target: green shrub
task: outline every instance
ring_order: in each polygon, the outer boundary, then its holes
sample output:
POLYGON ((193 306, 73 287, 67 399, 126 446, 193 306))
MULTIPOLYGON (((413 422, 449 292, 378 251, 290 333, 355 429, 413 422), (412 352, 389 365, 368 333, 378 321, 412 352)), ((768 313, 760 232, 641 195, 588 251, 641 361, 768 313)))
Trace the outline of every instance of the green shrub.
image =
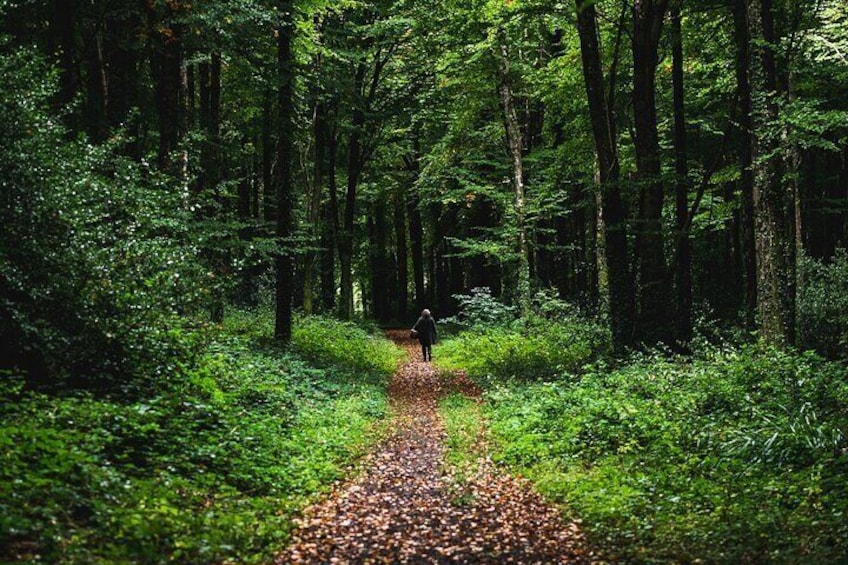
POLYGON ((493 378, 548 379, 579 372, 583 366, 604 355, 609 349, 609 341, 606 330, 592 323, 574 318, 557 321, 534 320, 529 322, 519 321, 510 326, 465 331, 443 342, 436 351, 436 363, 444 369, 465 369, 472 378, 479 379, 493 378))
MULTIPOLYGON (((348 465, 376 439, 374 425, 387 411, 384 388, 330 369, 320 369, 260 338, 267 314, 258 316, 248 332, 245 315, 221 330, 205 330, 202 337, 209 343, 190 359, 171 359, 176 371, 143 398, 98 398, 79 392, 60 397, 23 389, 21 378, 6 374, 0 394, 0 560, 53 563, 122 562, 147 563, 269 562, 286 541, 294 513, 343 474, 348 465)), ((356 348, 370 347, 373 340, 358 335, 350 340, 356 348)))
MULTIPOLYGON (((0 101, 0 272, 0 367, 24 369, 32 386, 103 388, 124 386, 130 378, 170 373, 167 366, 173 350, 185 346, 169 332, 177 315, 194 310, 208 291, 208 276, 196 259, 199 234, 179 182, 162 175, 145 162, 138 162, 124 155, 120 133, 100 147, 69 139, 60 119, 49 112, 56 76, 36 53, 25 48, 8 49, 2 37, 4 53, 0 57, 0 101)), ((149 387, 149 380, 138 387, 149 387)))
POLYGON ((798 297, 798 316, 801 342, 804 347, 815 349, 829 358, 845 358, 848 347, 848 250, 839 249, 829 263, 803 256, 799 262, 802 283, 799 288, 798 297))
POLYGON ((443 319, 441 323, 453 324, 466 328, 488 328, 508 325, 517 318, 517 308, 503 303, 491 295, 491 290, 487 287, 472 288, 470 295, 456 294, 452 297, 457 301, 459 313, 454 317, 443 319))
POLYGON ((585 369, 581 376, 541 382, 514 381, 492 387, 486 394, 486 413, 497 448, 496 459, 534 480, 543 492, 564 504, 573 515, 580 517, 593 542, 605 550, 611 560, 637 563, 716 562, 833 563, 848 559, 848 529, 843 518, 848 510, 848 490, 843 475, 848 466, 848 401, 846 368, 809 353, 801 354, 760 346, 713 349, 684 360, 660 355, 639 355, 614 370, 601 363, 585 369))
POLYGON ((292 350, 318 367, 328 368, 332 367, 346 372, 359 379, 368 378, 375 382, 385 382, 386 378, 395 372, 404 353, 397 347, 382 336, 374 336, 353 322, 345 322, 323 317, 309 316, 295 319, 292 335, 292 350))

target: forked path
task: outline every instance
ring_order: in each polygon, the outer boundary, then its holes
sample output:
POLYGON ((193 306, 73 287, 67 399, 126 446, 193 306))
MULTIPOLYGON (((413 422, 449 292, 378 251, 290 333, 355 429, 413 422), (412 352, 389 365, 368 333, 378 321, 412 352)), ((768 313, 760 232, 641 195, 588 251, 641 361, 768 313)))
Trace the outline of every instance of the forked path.
POLYGON ((292 545, 276 560, 280 563, 589 563, 577 525, 564 522, 557 510, 549 506, 524 482, 501 473, 483 457, 476 473, 459 481, 446 472, 443 463, 445 432, 437 410, 439 398, 457 386, 443 383, 431 365, 420 361, 420 349, 402 332, 389 332, 389 337, 407 349, 410 358, 394 376, 389 389, 395 431, 366 461, 363 473, 351 482, 340 486, 324 501, 308 509, 293 535, 292 545))

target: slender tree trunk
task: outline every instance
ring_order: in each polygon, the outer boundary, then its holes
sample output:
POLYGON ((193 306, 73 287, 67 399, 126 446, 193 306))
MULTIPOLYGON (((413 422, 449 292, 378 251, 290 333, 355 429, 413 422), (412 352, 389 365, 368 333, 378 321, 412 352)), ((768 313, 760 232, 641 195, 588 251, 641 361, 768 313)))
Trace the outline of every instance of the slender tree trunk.
MULTIPOLYGON (((157 35, 159 44, 153 55, 153 72, 155 79, 155 92, 157 103, 157 112, 159 120, 159 137, 158 160, 161 168, 177 172, 179 164, 172 161, 171 154, 177 147, 181 137, 183 117, 182 95, 181 91, 183 62, 182 37, 183 30, 181 25, 169 21, 167 17, 163 20, 159 19, 157 14, 151 10, 150 32, 157 35)), ((169 15, 173 15, 169 9, 169 15)))
MULTIPOLYGON (((238 196, 238 202, 237 211, 239 219, 245 224, 250 218, 251 214, 251 195, 252 161, 247 157, 245 157, 240 167, 241 171, 239 175, 238 196)), ((243 136, 245 145, 248 143, 247 136, 243 136)), ((245 233, 244 227, 240 233, 245 233)))
POLYGON ((620 192, 616 126, 605 90, 598 39, 597 18, 594 4, 575 0, 578 8, 577 25, 580 38, 582 62, 593 134, 598 162, 598 178, 600 186, 605 245, 604 254, 608 270, 609 304, 610 321, 614 340, 619 348, 633 343, 634 321, 634 299, 632 279, 629 266, 626 225, 626 213, 620 192))
POLYGON ((262 174, 263 196, 263 219, 267 222, 275 221, 276 213, 276 202, 275 187, 273 179, 273 163, 275 150, 272 133, 273 123, 273 93, 269 90, 265 95, 263 106, 262 129, 262 174))
POLYGON ((638 284, 637 334, 641 341, 651 344, 661 341, 670 342, 673 337, 673 325, 669 323, 669 284, 664 253, 662 213, 664 199, 657 120, 655 84, 660 34, 667 7, 668 0, 636 0, 633 5, 633 27, 632 44, 634 77, 633 81, 634 139, 636 162, 640 187, 640 203, 637 238, 638 284))
POLYGON ((325 207, 323 244, 321 285, 322 291, 322 303, 325 312, 332 312, 336 305, 335 251, 340 232, 338 192, 336 181, 336 170, 338 138, 334 128, 328 128, 327 136, 327 181, 329 197, 325 207))
POLYGON ((107 136, 107 107, 109 95, 103 46, 102 32, 98 29, 90 39, 86 51, 86 84, 85 125, 89 138, 96 143, 101 143, 107 136))
POLYGON ((140 159, 140 149, 137 138, 139 133, 137 120, 127 121, 131 110, 139 106, 139 97, 141 92, 139 70, 139 49, 133 46, 142 24, 137 13, 110 15, 106 18, 106 29, 109 35, 115 38, 106 52, 107 66, 108 102, 106 106, 107 116, 107 128, 112 131, 122 126, 126 128, 129 140, 125 149, 129 155, 140 159))
POLYGON ((367 221, 369 240, 369 250, 371 301, 372 307, 371 311, 373 318, 382 323, 388 322, 391 314, 390 304, 394 294, 393 290, 396 274, 396 270, 388 253, 388 211, 385 197, 380 195, 372 207, 367 221))
MULTIPOLYGON (((197 78, 199 85, 199 122, 200 128, 204 135, 208 138, 209 134, 211 119, 210 110, 210 66, 207 61, 203 61, 198 64, 197 78)), ((200 170, 197 177, 196 184, 196 192, 201 193, 208 188, 211 165, 210 164, 209 144, 208 139, 202 143, 200 160, 201 162, 200 170)))
MULTIPOLYGON (((200 107, 199 118, 200 126, 205 138, 202 143, 200 160, 201 168, 196 184, 199 199, 201 215, 208 220, 213 219, 216 213, 216 204, 222 207, 225 203, 224 196, 219 193, 222 174, 219 150, 220 144, 221 84, 221 54, 213 53, 207 61, 198 64, 199 97, 200 107)), ((222 283, 226 275, 226 258, 222 249, 216 249, 214 240, 211 246, 203 252, 218 282, 213 288, 209 306, 211 320, 215 323, 223 323, 225 300, 222 283)), ((238 192, 239 198, 239 214, 246 218, 245 206, 249 206, 249 201, 243 203, 242 199, 250 197, 243 192, 248 189, 240 183, 238 192)))
POLYGON ((753 131, 751 112, 751 92, 749 78, 750 57, 749 53, 747 20, 745 0, 733 0, 734 33, 736 58, 735 68, 740 109, 739 123, 742 142, 739 149, 741 208, 741 243, 743 263, 744 299, 745 322, 749 329, 754 329, 756 324, 755 316, 757 308, 757 272, 754 209, 754 182, 752 149, 753 145, 752 135, 753 131))
POLYGON ((677 337, 681 342, 688 342, 692 336, 692 263, 691 246, 688 231, 688 188, 687 137, 686 132, 683 75, 683 57, 680 4, 676 2, 671 11, 672 64, 675 171, 676 175, 675 224, 678 235, 675 262, 675 286, 677 337))
POLYGON ((406 199, 406 192, 402 187, 398 187, 393 194, 393 222, 396 252, 397 278, 397 306, 396 315, 398 320, 404 320, 409 313, 408 284, 408 254, 405 205, 406 199))
POLYGON ((771 0, 746 0, 748 33, 750 42, 750 58, 749 77, 751 89, 752 131, 752 152, 754 172, 754 203, 756 234, 758 296, 758 325, 762 340, 776 344, 794 343, 795 326, 795 268, 793 243, 782 190, 779 163, 779 133, 777 129, 778 108, 776 103, 777 77, 773 49, 775 39, 771 0))
POLYGON ((415 184, 417 180, 419 169, 419 158, 420 150, 416 133, 413 143, 413 155, 407 162, 407 170, 409 174, 409 188, 406 202, 409 221, 409 236, 413 273, 414 294, 415 298, 414 306, 416 310, 423 310, 426 301, 424 251, 424 243, 423 225, 420 208, 420 200, 415 184))
POLYGON ((191 130, 196 127, 197 112, 196 111, 197 76, 196 65, 191 64, 186 66, 186 81, 187 86, 186 93, 186 102, 185 106, 187 130, 191 130))
MULTIPOLYGON (((53 107, 58 110, 64 108, 73 101, 77 94, 79 86, 79 71, 76 61, 76 41, 75 37, 77 6, 77 0, 52 0, 50 13, 49 34, 50 55, 57 58, 59 69, 59 88, 53 100, 53 107)), ((70 122, 68 126, 74 126, 70 122)))
MULTIPOLYGON (((260 219, 261 184, 261 159, 258 153, 254 150, 251 162, 251 217, 254 221, 254 223, 260 219)), ((252 141, 254 149, 260 147, 260 137, 255 123, 253 130, 254 130, 252 141)))
POLYGON ((295 202, 291 168, 294 136, 294 60, 292 50, 292 42, 295 29, 293 19, 294 3, 290 0, 284 0, 279 3, 283 19, 278 34, 278 99, 279 123, 277 163, 274 177, 277 196, 277 219, 276 234, 280 241, 281 248, 276 259, 276 306, 275 337, 286 344, 291 340, 292 324, 292 301, 294 293, 294 257, 290 241, 294 231, 294 215, 293 210, 295 202))
MULTIPOLYGON (((311 189, 308 199, 307 219, 309 223, 309 228, 317 241, 322 235, 321 217, 322 208, 321 206, 324 181, 323 176, 325 164, 326 145, 325 108, 323 102, 318 102, 315 106, 313 116, 313 134, 315 142, 314 155, 314 169, 311 189)), ((315 267, 318 256, 318 251, 310 251, 306 257, 304 268, 304 287, 303 302, 304 312, 308 314, 313 313, 313 304, 315 296, 315 267)))
MULTIPOLYGON (((356 197, 359 179, 363 164, 361 137, 365 119, 361 100, 357 100, 352 115, 352 128, 348 145, 347 166, 347 188, 345 200, 344 217, 342 229, 342 236, 338 239, 341 277, 341 288, 339 306, 339 315, 344 319, 349 319, 353 317, 354 310, 353 297, 353 276, 352 267, 354 243, 354 232, 356 197)), ((358 98, 363 91, 366 69, 365 63, 361 62, 357 68, 354 80, 354 91, 358 98)))
POLYGON ((209 119, 207 135, 208 136, 207 145, 209 170, 209 180, 210 188, 214 189, 217 197, 221 199, 218 186, 223 179, 223 169, 221 164, 220 143, 221 99, 221 81, 222 61, 220 52, 213 52, 210 57, 209 84, 209 119))
MULTIPOLYGON (((382 296, 386 290, 384 286, 385 282, 382 277, 379 250, 379 246, 375 223, 375 217, 379 213, 373 208, 367 212, 366 223, 366 230, 368 241, 368 269, 367 276, 368 282, 367 286, 368 306, 363 310, 369 312, 374 320, 381 321, 383 315, 382 308, 382 296)), ((363 292, 363 300, 367 294, 363 292)))
POLYGON ((523 136, 516 111, 514 95, 511 82, 509 56, 507 47, 503 41, 499 44, 500 78, 499 90, 504 117, 508 147, 512 163, 514 198, 514 208, 517 237, 517 250, 518 256, 516 293, 522 312, 528 312, 530 305, 530 275, 529 248, 525 220, 525 176, 523 158, 523 136))

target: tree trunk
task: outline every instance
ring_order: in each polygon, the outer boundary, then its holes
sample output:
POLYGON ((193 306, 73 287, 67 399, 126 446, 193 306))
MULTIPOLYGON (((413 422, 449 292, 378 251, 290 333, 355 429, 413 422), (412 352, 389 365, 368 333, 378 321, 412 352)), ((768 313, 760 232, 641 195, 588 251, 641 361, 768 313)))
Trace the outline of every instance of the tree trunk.
POLYGON ((276 258, 276 305, 275 338, 285 343, 290 342, 292 329, 292 301, 294 293, 294 258, 290 240, 294 231, 294 217, 293 210, 295 202, 291 169, 294 135, 294 71, 295 67, 292 50, 292 43, 294 32, 293 12, 294 6, 291 0, 280 1, 282 23, 278 33, 278 103, 279 119, 277 165, 274 176, 277 198, 277 220, 276 233, 281 247, 276 258))
POLYGON ((129 124, 128 118, 132 109, 138 107, 141 89, 140 82, 139 55, 140 51, 134 44, 142 24, 138 13, 132 12, 126 14, 110 12, 106 19, 106 29, 108 34, 115 38, 106 50, 108 94, 107 115, 107 127, 110 131, 123 126, 127 129, 128 142, 126 148, 128 154, 140 160, 141 152, 138 141, 139 130, 138 119, 129 124))
POLYGON ((220 127, 221 105, 221 80, 222 60, 219 52, 213 52, 210 57, 208 92, 209 100, 209 111, 206 135, 207 139, 205 144, 206 156, 206 169, 208 176, 209 188, 213 189, 217 198, 223 200, 220 190, 219 185, 223 179, 220 150, 220 127))
MULTIPOLYGON (((183 62, 182 37, 182 26, 169 21, 169 17, 161 18, 150 8, 150 33, 157 36, 158 44, 154 51, 152 62, 159 127, 158 161, 161 168, 177 173, 179 163, 172 161, 171 154, 177 147, 181 137, 183 116, 182 95, 181 91, 183 62)), ((168 16, 173 15, 169 7, 168 16)))
MULTIPOLYGON (((356 196, 359 179, 363 164, 361 137, 365 119, 361 100, 356 100, 352 115, 352 127, 348 146, 347 165, 347 188, 345 200, 344 218, 341 236, 338 241, 341 276, 341 288, 339 306, 339 315, 344 319, 349 319, 353 317, 354 310, 353 297, 353 281, 352 262, 353 258, 356 196)), ((366 64, 362 62, 358 65, 354 80, 354 91, 358 97, 362 91, 365 78, 366 64)))
POLYGON ((749 77, 751 90, 752 130, 752 150, 754 178, 754 204, 756 236, 758 298, 758 324, 761 338, 768 342, 778 344, 793 343, 795 330, 795 268, 793 243, 782 190, 779 163, 779 133, 775 131, 778 115, 776 99, 777 79, 773 48, 775 41, 771 0, 745 0, 750 51, 749 77))
MULTIPOLYGON (((61 110, 73 101, 78 91, 79 85, 79 72, 76 61, 76 44, 75 35, 77 8, 77 0, 53 0, 51 4, 49 30, 49 42, 51 50, 50 56, 55 56, 59 66, 59 88, 53 100, 54 109, 61 110)), ((68 124, 73 129, 73 123, 68 124)))
POLYGON ((85 54, 86 66, 86 88, 85 117, 85 127, 89 137, 94 143, 100 143, 106 139, 107 131, 107 107, 109 95, 103 46, 102 32, 98 29, 89 39, 85 54))
POLYGON ((376 201, 373 205, 367 221, 369 244, 368 254, 370 267, 371 309, 372 317, 379 322, 384 323, 388 321, 391 315, 390 304, 393 298, 396 275, 396 270, 388 254, 388 212, 385 195, 378 195, 376 201))
POLYGON ((749 76, 750 58, 749 54, 747 20, 745 0, 733 0, 734 36, 736 57, 735 68, 740 109, 739 123, 742 142, 739 148, 739 154, 741 206, 741 243, 743 263, 744 299, 745 322, 749 329, 754 329, 756 324, 755 316, 757 308, 757 273, 754 210, 754 183, 752 150, 753 146, 752 136, 751 95, 749 76))
MULTIPOLYGON (((223 206, 225 202, 223 195, 219 193, 222 174, 219 151, 221 88, 221 54, 213 53, 207 61, 198 64, 199 95, 200 107, 199 118, 200 126, 205 138, 202 143, 200 161, 201 165, 196 184, 196 190, 198 194, 200 215, 207 220, 213 219, 216 212, 216 205, 223 206)), ((212 241, 210 247, 204 250, 203 254, 211 266, 211 271, 215 274, 216 282, 213 288, 209 306, 211 319, 214 323, 222 323, 224 316, 224 304, 223 281, 226 276, 225 270, 226 260, 222 250, 214 248, 216 241, 212 241)), ((247 188, 240 184, 238 193, 240 197, 247 188)), ((241 206, 245 203, 240 203, 239 212, 242 213, 241 206)))
POLYGON ((677 332, 677 339, 682 342, 690 342, 692 335, 692 256, 688 225, 688 188, 689 184, 687 156, 687 141, 685 117, 685 107, 683 77, 683 56, 680 6, 678 2, 671 10, 672 65, 675 169, 676 176, 675 221, 676 230, 678 235, 675 262, 675 289, 677 332))
POLYGON ((578 8, 578 31, 580 38, 582 63, 598 166, 598 177, 601 194, 602 213, 604 228, 604 257, 607 263, 609 295, 609 313, 613 337, 617 347, 622 347, 633 343, 634 321, 634 297, 628 255, 626 225, 626 213, 620 192, 616 124, 605 91, 598 38, 597 19, 594 3, 584 4, 583 0, 575 0, 578 8))
MULTIPOLYGON (((251 217, 254 221, 254 225, 260 218, 261 181, 261 160, 257 152, 254 150, 251 160, 251 217)), ((260 145, 259 135, 256 127, 254 125, 254 130, 252 142, 254 148, 258 148, 260 145)))
POLYGON ((406 192, 402 187, 398 187, 393 194, 393 205, 394 211, 393 216, 394 232, 396 252, 397 308, 395 313, 398 320, 405 320, 409 313, 408 284, 408 250, 406 234, 406 216, 405 212, 406 192))
POLYGON ((638 302, 637 317, 637 335, 644 343, 671 342, 673 337, 673 325, 669 323, 669 286, 664 251, 662 216, 663 200, 663 188, 657 120, 655 84, 660 34, 668 0, 636 0, 633 5, 633 30, 632 41, 634 77, 633 81, 634 139, 636 161, 640 190, 640 204, 637 237, 638 278, 637 283, 638 302))
POLYGON ((336 168, 338 139, 334 128, 328 128, 327 137, 327 178, 329 198, 325 206, 325 211, 323 219, 323 224, 321 286, 322 304, 325 312, 332 312, 336 305, 335 252, 335 247, 340 234, 338 192, 336 182, 336 168))
POLYGON ((267 222, 275 221, 276 213, 276 196, 274 191, 273 170, 274 148, 274 142, 272 134, 273 124, 273 93, 269 90, 265 95, 263 106, 262 129, 262 174, 263 196, 263 219, 267 222))
POLYGON ((409 221, 409 236, 413 273, 414 292, 415 300, 414 305, 416 310, 422 310, 425 306, 426 299, 425 278, 423 223, 419 206, 420 202, 418 192, 415 186, 419 170, 419 158, 420 150, 416 133, 413 143, 413 155, 407 162, 407 170, 409 174, 409 188, 406 202, 409 221))
MULTIPOLYGON (((313 177, 307 201, 308 206, 307 213, 307 222, 315 240, 319 240, 323 232, 321 224, 322 207, 321 206, 324 180, 323 176, 325 164, 326 144, 325 109, 323 102, 316 102, 313 116, 313 133, 315 144, 313 177)), ((315 296, 315 267, 318 256, 318 251, 311 251, 307 254, 304 266, 304 283, 303 306, 305 313, 312 314, 314 309, 313 303, 315 296)))
POLYGON ((328 200, 322 206, 320 268, 320 308, 323 313, 333 313, 335 306, 335 239, 332 224, 332 206, 328 200))
POLYGON ((516 288, 516 294, 522 313, 528 313, 530 305, 530 275, 529 252, 525 222, 525 176, 523 158, 523 137, 515 106, 515 101, 511 81, 508 49, 503 40, 499 46, 500 78, 499 90, 504 118, 508 148, 511 159, 513 180, 515 224, 517 235, 517 252, 518 256, 516 288))

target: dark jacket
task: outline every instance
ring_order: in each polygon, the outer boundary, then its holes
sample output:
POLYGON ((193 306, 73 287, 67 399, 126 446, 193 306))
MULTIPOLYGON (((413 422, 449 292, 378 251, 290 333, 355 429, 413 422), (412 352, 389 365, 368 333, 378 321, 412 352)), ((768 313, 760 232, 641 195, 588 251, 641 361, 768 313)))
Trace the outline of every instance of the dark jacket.
POLYGON ((436 343, 437 339, 437 333, 435 320, 431 317, 420 317, 412 328, 418 332, 418 339, 422 345, 430 345, 436 343))

